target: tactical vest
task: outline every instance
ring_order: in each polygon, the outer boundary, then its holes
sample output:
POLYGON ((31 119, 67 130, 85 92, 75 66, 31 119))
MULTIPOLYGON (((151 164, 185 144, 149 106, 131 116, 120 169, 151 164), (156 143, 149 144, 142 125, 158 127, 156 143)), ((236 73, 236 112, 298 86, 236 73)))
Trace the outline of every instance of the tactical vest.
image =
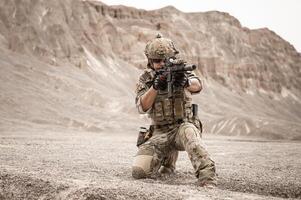
POLYGON ((185 89, 181 88, 178 88, 174 87, 173 92, 173 96, 169 98, 167 89, 163 91, 158 89, 158 93, 149 115, 150 119, 151 118, 154 125, 162 125, 179 123, 191 119, 193 114, 192 113, 191 104, 192 100, 190 92, 185 89))

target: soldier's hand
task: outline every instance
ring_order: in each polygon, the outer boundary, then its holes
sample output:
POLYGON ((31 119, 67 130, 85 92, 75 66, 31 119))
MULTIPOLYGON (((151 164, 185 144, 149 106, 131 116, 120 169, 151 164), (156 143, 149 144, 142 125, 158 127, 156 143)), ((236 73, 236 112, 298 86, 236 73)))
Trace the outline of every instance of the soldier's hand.
POLYGON ((159 74, 157 75, 156 75, 154 80, 153 83, 153 88, 156 90, 165 90, 167 87, 167 81, 166 76, 159 74))
POLYGON ((187 75, 184 73, 176 73, 175 76, 174 86, 179 87, 188 87, 189 85, 189 81, 187 75))

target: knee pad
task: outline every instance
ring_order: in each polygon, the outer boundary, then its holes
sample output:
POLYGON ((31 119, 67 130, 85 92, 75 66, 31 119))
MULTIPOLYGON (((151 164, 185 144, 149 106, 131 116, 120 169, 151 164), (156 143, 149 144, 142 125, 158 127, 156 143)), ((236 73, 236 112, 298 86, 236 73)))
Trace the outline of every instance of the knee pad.
POLYGON ((146 178, 150 175, 152 170, 151 168, 153 157, 152 155, 137 155, 135 158, 132 169, 132 176, 137 179, 146 178))

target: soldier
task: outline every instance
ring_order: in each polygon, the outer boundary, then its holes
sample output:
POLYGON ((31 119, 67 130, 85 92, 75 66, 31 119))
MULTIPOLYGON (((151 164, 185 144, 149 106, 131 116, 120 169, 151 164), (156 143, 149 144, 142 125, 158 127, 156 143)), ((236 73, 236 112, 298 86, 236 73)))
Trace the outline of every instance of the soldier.
POLYGON ((197 184, 201 186, 215 186, 216 182, 215 163, 209 157, 208 153, 202 144, 201 139, 201 130, 200 121, 192 117, 192 113, 191 94, 198 94, 202 89, 202 85, 200 80, 193 72, 177 73, 173 85, 173 98, 167 96, 167 81, 163 74, 155 73, 165 65, 166 59, 173 58, 177 61, 178 52, 171 40, 158 35, 158 37, 147 43, 145 50, 145 54, 148 59, 148 63, 147 68, 141 76, 140 76, 136 91, 136 103, 139 113, 147 113, 152 120, 152 124, 150 128, 152 135, 146 142, 140 145, 132 168, 132 176, 137 179, 155 177, 160 174, 171 174, 175 171, 175 166, 178 155, 178 151, 186 151, 188 154, 195 171, 195 174, 198 179, 197 184))

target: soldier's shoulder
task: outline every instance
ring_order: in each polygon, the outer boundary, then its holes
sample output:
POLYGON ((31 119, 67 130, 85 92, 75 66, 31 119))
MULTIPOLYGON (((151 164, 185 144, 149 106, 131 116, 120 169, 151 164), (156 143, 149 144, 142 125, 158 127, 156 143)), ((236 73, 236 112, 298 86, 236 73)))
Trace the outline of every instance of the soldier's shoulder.
POLYGON ((144 69, 143 73, 140 75, 139 80, 140 81, 147 82, 151 80, 153 80, 154 75, 154 71, 151 69, 148 68, 144 69))

